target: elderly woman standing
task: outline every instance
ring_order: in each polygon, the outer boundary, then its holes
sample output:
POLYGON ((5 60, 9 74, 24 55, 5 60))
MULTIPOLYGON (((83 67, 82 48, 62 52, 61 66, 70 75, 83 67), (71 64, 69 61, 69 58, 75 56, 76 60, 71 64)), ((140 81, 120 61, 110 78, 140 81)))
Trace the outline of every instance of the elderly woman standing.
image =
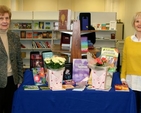
POLYGON ((18 84, 22 83, 23 74, 22 69, 22 64, 21 53, 20 38, 12 32, 8 30, 9 28, 10 23, 11 19, 11 12, 9 8, 3 5, 0 5, 0 113, 11 113, 12 105, 12 101, 14 92, 17 88, 18 84))

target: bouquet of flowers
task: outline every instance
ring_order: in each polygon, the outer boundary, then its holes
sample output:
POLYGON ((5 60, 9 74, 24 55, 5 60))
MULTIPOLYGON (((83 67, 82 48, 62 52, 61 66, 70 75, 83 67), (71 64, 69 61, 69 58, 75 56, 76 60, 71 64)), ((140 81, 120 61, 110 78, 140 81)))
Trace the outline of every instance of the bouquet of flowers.
POLYGON ((96 59, 96 66, 105 66, 107 62, 107 59, 104 57, 99 57, 97 58, 96 59))
POLYGON ((97 66, 108 66, 108 59, 107 61, 106 57, 101 57, 93 58, 91 53, 88 52, 87 54, 88 66, 91 68, 95 68, 97 66))
POLYGON ((47 68, 50 69, 60 69, 64 67, 66 60, 65 58, 57 56, 53 55, 55 56, 53 56, 50 58, 45 58, 44 61, 46 65, 47 68))

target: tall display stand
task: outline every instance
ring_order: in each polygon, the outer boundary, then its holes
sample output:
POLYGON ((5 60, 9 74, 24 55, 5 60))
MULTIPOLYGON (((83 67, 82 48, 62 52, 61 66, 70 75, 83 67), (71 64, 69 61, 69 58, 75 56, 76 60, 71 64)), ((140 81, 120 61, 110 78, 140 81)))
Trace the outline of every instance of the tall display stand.
POLYGON ((75 20, 73 23, 73 29, 72 40, 71 53, 71 62, 73 62, 73 59, 77 59, 81 58, 81 41, 80 37, 81 39, 80 34, 80 21, 79 20, 75 20))

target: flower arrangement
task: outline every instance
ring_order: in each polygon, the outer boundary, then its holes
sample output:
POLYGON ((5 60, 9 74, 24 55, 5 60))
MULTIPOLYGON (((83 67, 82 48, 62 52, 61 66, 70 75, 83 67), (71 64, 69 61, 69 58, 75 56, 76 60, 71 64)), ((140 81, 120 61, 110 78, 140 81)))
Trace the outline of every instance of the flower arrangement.
POLYGON ((66 59, 62 57, 56 56, 55 55, 50 58, 45 58, 44 61, 46 65, 47 68, 50 69, 60 69, 64 67, 66 59))
POLYGON ((104 57, 99 57, 95 59, 96 61, 96 66, 103 66, 107 63, 107 59, 104 57))

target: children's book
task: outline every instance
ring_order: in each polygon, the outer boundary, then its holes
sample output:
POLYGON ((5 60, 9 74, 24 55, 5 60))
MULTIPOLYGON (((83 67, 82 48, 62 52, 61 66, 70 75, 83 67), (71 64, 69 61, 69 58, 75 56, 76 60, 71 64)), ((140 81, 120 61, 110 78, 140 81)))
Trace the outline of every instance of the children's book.
POLYGON ((118 55, 119 54, 118 49, 114 48, 102 48, 101 53, 101 57, 105 57, 107 61, 108 67, 109 65, 109 69, 108 72, 115 72, 117 67, 118 55))
POLYGON ((36 85, 25 85, 23 86, 24 90, 39 90, 39 87, 36 85))
POLYGON ((90 70, 89 69, 88 64, 88 60, 86 59, 73 59, 73 73, 72 78, 75 83, 77 83, 81 82, 85 80, 85 78, 89 77, 90 70))
POLYGON ((44 69, 45 68, 42 67, 38 68, 32 68, 33 76, 34 81, 35 85, 45 85, 46 83, 46 81, 44 69))

